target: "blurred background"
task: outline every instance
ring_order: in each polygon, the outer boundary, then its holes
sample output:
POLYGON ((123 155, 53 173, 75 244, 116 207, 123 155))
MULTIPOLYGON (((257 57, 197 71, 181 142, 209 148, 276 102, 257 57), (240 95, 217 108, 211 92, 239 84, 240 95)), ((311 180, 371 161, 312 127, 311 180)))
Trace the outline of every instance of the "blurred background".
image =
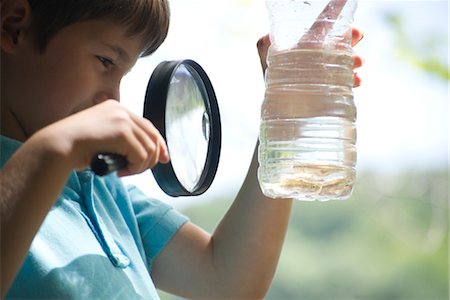
MULTIPOLYGON (((449 298, 449 116, 449 1, 368 1, 360 0, 354 24, 365 32, 365 38, 354 50, 365 58, 365 66, 358 72, 363 79, 363 85, 355 90, 355 100, 358 110, 358 178, 353 197, 342 202, 296 202, 277 273, 267 299, 394 299, 443 300, 449 298)), ((141 116, 147 81, 159 61, 190 58, 204 66, 215 88, 221 112, 223 136, 221 160, 215 182, 204 195, 192 198, 169 198, 158 188, 150 172, 127 178, 127 183, 135 184, 149 195, 168 202, 190 217, 193 222, 212 232, 231 204, 245 177, 258 135, 260 106, 264 96, 264 83, 256 47, 257 39, 269 32, 265 0, 171 0, 171 27, 166 43, 152 56, 141 60, 122 82, 122 103, 141 116)), ((162 292, 162 299, 177 299, 162 292)))

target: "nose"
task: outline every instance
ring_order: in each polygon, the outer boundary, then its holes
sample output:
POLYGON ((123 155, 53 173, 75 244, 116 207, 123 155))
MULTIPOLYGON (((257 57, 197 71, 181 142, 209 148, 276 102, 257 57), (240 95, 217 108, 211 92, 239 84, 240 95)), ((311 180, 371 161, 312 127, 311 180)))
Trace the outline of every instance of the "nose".
POLYGON ((96 94, 94 98, 94 104, 98 104, 107 100, 112 99, 120 102, 120 94, 119 87, 118 85, 116 86, 103 89, 96 94))

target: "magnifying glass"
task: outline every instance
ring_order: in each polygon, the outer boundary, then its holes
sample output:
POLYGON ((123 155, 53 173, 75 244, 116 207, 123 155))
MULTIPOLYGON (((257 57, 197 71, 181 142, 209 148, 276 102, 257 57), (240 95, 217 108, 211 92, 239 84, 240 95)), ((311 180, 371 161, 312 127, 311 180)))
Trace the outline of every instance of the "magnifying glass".
MULTIPOLYGON (((220 155, 221 141, 221 126, 219 110, 213 87, 206 73, 200 65, 192 60, 183 60, 179 61, 166 61, 159 64, 154 71, 149 81, 145 97, 144 110, 144 117, 150 120, 161 133, 166 142, 171 160, 168 164, 157 164, 152 170, 155 179, 163 191, 170 196, 193 196, 202 194, 209 188, 216 174, 220 155)), ((98 175, 102 176, 125 167, 127 163, 126 158, 117 154, 104 153, 94 156, 90 167, 98 175)))

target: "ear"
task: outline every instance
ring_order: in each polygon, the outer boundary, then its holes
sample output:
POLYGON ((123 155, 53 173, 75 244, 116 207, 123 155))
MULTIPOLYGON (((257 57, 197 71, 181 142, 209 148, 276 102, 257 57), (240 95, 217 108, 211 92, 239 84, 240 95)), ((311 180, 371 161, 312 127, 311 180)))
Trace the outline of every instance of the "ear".
POLYGON ((1 50, 7 53, 13 53, 18 46, 19 42, 23 40, 31 24, 31 9, 28 0, 1 0, 1 8, 0 6, 1 18, 0 20, 1 24, 1 50))

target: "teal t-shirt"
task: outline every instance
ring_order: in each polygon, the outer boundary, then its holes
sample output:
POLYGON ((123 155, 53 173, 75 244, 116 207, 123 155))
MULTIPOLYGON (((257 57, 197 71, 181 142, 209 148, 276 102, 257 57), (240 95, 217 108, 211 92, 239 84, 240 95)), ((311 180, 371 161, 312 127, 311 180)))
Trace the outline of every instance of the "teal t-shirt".
MULTIPOLYGON (((33 241, 27 257, 5 299, 160 299, 150 276, 152 262, 187 219, 165 203, 147 197, 135 187, 125 187, 120 179, 115 175, 101 177, 95 176, 89 169, 81 172, 72 172, 64 189, 47 216, 33 241)), ((0 155, 1 168, 17 149, 21 146, 19 142, 0 136, 1 149, 0 155)))

